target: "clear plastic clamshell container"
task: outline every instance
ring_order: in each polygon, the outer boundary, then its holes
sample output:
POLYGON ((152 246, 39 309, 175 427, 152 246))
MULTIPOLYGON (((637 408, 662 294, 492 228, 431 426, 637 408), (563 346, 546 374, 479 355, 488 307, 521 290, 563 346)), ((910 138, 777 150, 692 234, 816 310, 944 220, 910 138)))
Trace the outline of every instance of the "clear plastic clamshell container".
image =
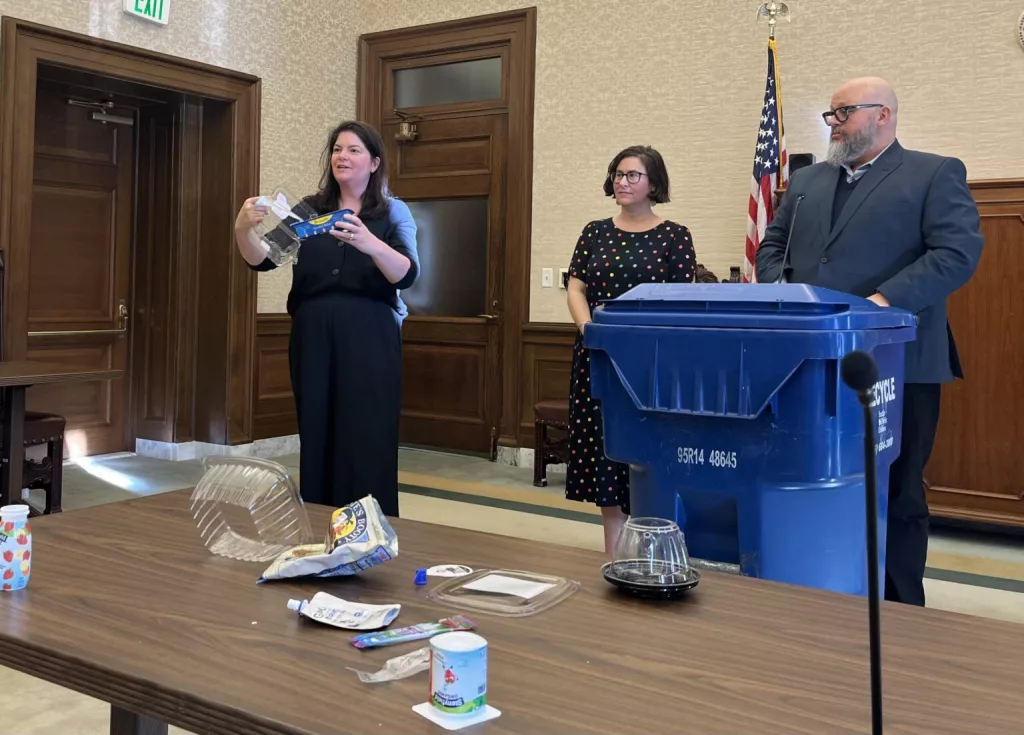
POLYGON ((279 188, 270 196, 261 196, 255 204, 266 212, 263 222, 255 228, 267 252, 267 257, 278 266, 293 263, 297 260, 301 240, 293 229, 294 225, 317 216, 317 212, 297 197, 285 190, 279 188))
POLYGON ((428 599, 458 608, 462 611, 473 611, 511 617, 530 616, 544 611, 565 600, 579 589, 579 583, 564 578, 522 571, 483 569, 464 576, 449 579, 432 589, 427 595, 428 599))
POLYGON ((272 560, 293 547, 315 542, 308 516, 296 485, 287 468, 275 462, 255 458, 211 457, 204 460, 205 473, 192 494, 190 506, 204 544, 214 554, 245 561, 264 562, 272 560))

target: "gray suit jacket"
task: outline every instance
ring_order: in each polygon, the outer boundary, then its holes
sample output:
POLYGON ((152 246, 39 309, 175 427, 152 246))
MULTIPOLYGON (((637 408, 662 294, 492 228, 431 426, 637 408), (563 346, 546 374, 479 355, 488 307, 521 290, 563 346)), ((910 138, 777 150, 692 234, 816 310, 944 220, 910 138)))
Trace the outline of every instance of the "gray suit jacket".
POLYGON ((907 345, 905 383, 945 383, 963 375, 946 314, 946 298, 969 280, 978 265, 983 246, 978 209, 967 185, 965 167, 961 160, 907 150, 895 142, 868 169, 851 194, 833 228, 832 209, 837 186, 844 171, 824 162, 796 171, 755 258, 758 282, 776 282, 782 270, 785 246, 791 225, 793 229, 785 276, 789 283, 807 283, 867 298, 878 291, 894 306, 918 315, 917 340, 907 345), (793 223, 794 207, 802 196, 797 215, 793 223))

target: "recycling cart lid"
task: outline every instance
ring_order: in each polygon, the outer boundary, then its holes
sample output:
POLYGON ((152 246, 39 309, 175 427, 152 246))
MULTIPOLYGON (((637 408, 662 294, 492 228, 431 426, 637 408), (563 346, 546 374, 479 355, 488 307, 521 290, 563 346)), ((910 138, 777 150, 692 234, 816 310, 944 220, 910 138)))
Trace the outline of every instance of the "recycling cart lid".
POLYGON ((734 284, 653 283, 637 286, 616 299, 605 301, 596 309, 593 317, 596 324, 703 328, 770 329, 813 331, 832 331, 916 328, 916 316, 901 309, 879 306, 866 299, 824 288, 800 284, 734 284))

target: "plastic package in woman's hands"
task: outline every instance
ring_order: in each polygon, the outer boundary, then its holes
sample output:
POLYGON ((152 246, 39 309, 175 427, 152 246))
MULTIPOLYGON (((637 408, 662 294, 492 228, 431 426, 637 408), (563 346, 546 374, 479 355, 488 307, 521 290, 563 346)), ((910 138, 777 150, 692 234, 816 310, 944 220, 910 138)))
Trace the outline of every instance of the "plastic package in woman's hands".
POLYGON ((255 205, 265 211, 264 221, 256 227, 256 231, 267 250, 267 257, 278 266, 296 262, 301 239, 295 230, 295 226, 317 216, 316 211, 300 199, 283 189, 278 189, 270 196, 260 196, 255 205))
POLYGON ((377 683, 404 679, 428 669, 430 664, 430 647, 424 647, 415 651, 388 660, 383 668, 373 673, 362 671, 348 667, 350 671, 354 671, 363 683, 377 683))

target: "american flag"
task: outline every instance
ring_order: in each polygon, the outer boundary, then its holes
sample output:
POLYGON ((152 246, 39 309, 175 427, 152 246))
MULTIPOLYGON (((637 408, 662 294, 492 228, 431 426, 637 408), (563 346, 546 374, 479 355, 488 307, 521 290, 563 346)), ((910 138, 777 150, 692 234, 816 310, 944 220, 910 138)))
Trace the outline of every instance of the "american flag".
POLYGON ((786 149, 781 100, 781 86, 778 81, 777 50, 775 40, 769 40, 767 82, 754 159, 745 248, 744 280, 748 282, 756 281, 755 264, 757 251, 763 239, 766 227, 774 218, 776 207, 775 189, 784 189, 789 179, 788 155, 786 149))

